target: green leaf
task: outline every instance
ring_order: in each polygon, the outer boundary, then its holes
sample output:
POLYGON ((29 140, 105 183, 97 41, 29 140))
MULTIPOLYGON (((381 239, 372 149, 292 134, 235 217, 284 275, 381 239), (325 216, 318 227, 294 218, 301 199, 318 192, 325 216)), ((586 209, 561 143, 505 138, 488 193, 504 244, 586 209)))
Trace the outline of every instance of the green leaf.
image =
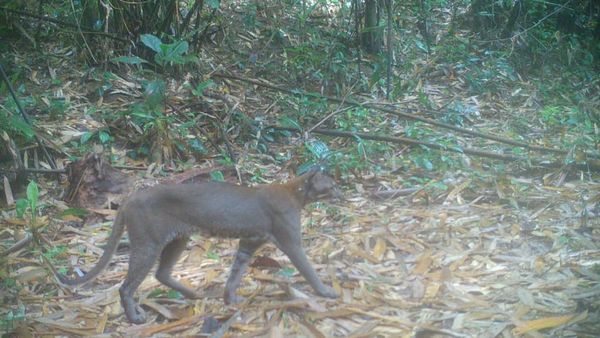
POLYGON ((297 170, 297 174, 300 175, 305 173, 309 171, 312 167, 316 165, 316 162, 312 160, 309 161, 304 163, 298 166, 297 170))
POLYGON ((22 219, 23 218, 29 204, 28 200, 24 199, 19 199, 17 200, 16 201, 16 211, 17 217, 22 219))
POLYGON ((182 299, 183 297, 183 295, 179 292, 175 290, 171 289, 167 291, 167 297, 170 299, 182 299))
POLYGON ((148 63, 148 61, 136 56, 120 56, 122 57, 117 57, 109 59, 113 62, 117 62, 129 64, 137 64, 148 63))
POLYGON ((180 41, 173 44, 171 44, 169 50, 170 54, 181 55, 185 54, 188 51, 189 47, 188 43, 185 41, 180 41))
POLYGON ((151 34, 143 34, 141 37, 141 42, 148 47, 154 51, 158 53, 161 52, 161 47, 162 43, 160 39, 157 37, 151 34))
POLYGON ((27 193, 26 191, 27 198, 29 202, 32 214, 34 214, 36 211, 37 204, 39 196, 39 192, 38 187, 35 181, 30 181, 30 182, 27 187, 27 193))
POLYGON ((220 258, 220 256, 214 252, 213 251, 209 251, 206 253, 206 257, 210 259, 217 260, 221 259, 220 258))
POLYGON ((279 274, 288 278, 290 278, 294 275, 296 270, 292 268, 286 267, 288 268, 283 268, 278 272, 279 274))
POLYGON ((35 133, 32 127, 23 120, 20 118, 16 116, 11 116, 9 125, 17 132, 22 134, 29 139, 31 139, 34 137, 35 133))
POLYGON ((163 296, 166 292, 166 291, 159 288, 156 288, 149 293, 147 297, 150 298, 157 298, 163 296))
POLYGON ((196 152, 201 154, 205 154, 208 152, 207 151, 200 139, 195 138, 188 141, 188 145, 196 152))
POLYGON ((570 238, 568 236, 562 235, 558 238, 558 243, 563 245, 568 243, 570 240, 570 238))
POLYGON ((199 58, 195 55, 187 55, 183 57, 183 63, 197 63, 199 62, 199 58))
POLYGON ((110 134, 108 132, 104 131, 100 131, 99 134, 99 138, 102 144, 103 143, 107 143, 110 139, 110 134))
POLYGON ((211 178, 213 181, 217 181, 221 182, 225 181, 223 173, 220 171, 214 171, 210 173, 211 178))
POLYGON ((305 143, 306 148, 318 159, 322 159, 326 157, 329 153, 330 152, 326 144, 318 139, 314 139, 310 141, 305 143))
POLYGON ((210 78, 209 80, 203 82, 197 85, 195 89, 191 91, 194 96, 199 96, 203 95, 205 89, 209 88, 214 86, 214 80, 213 82, 210 78))
POLYGON ((86 209, 82 208, 70 208, 66 209, 59 214, 60 217, 70 215, 81 217, 84 217, 88 215, 89 213, 86 209))
POLYGON ((280 126, 281 125, 285 127, 291 127, 296 128, 300 130, 302 129, 300 125, 296 120, 286 116, 285 116, 279 119, 280 126))
POLYGON ((206 2, 209 7, 214 10, 214 9, 218 9, 220 6, 220 0, 209 0, 206 2))
POLYGON ((422 51, 427 52, 428 50, 427 51, 427 46, 420 40, 416 40, 415 43, 416 47, 422 51))
MULTIPOLYGON (((17 286, 16 281, 14 278, 3 278, 3 280, 2 285, 6 288, 11 289, 9 288, 14 288, 17 286)), ((12 310, 8 313, 12 314, 12 310)), ((4 316, 8 317, 8 314, 4 316)))
POLYGON ((161 104, 162 104, 164 96, 165 90, 165 82, 159 79, 154 81, 148 82, 145 87, 146 103, 150 107, 156 107, 161 104))
POLYGON ((89 140, 93 135, 93 133, 87 132, 86 132, 82 134, 80 139, 80 143, 83 144, 87 143, 89 140))
POLYGON ((50 260, 52 260, 58 256, 59 256, 67 251, 67 247, 64 245, 61 245, 53 247, 43 254, 44 256, 50 260))
POLYGON ((433 164, 430 160, 426 158, 422 158, 421 162, 425 169, 426 168, 428 170, 433 170, 433 164))

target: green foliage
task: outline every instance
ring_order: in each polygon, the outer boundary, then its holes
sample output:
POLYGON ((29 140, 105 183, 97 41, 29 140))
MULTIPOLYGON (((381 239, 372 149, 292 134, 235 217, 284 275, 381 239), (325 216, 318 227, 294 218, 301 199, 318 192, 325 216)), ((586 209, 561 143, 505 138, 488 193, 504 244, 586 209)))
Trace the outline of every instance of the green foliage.
POLYGON ((473 94, 494 93, 498 92, 502 88, 511 84, 517 79, 515 71, 506 58, 499 53, 485 52, 484 57, 476 56, 470 57, 467 66, 469 71, 464 75, 468 83, 470 92, 473 94))
MULTIPOLYGON (((0 133, 5 132, 12 138, 22 138, 26 141, 30 141, 34 139, 35 133, 34 129, 28 124, 25 121, 18 110, 17 105, 9 95, 4 82, 0 80, 0 97, 6 95, 6 97, 10 97, 3 103, 4 107, 0 111, 0 133)), ((24 110, 34 106, 36 102, 33 97, 23 96, 18 96, 18 97, 24 110)), ((13 75, 9 80, 14 83, 19 77, 20 71, 15 71, 13 75)), ((21 94, 25 92, 25 88, 21 87, 17 88, 17 92, 21 94)))
MULTIPOLYGON (((341 84, 352 82, 356 73, 353 62, 349 62, 352 58, 352 53, 348 50, 348 46, 340 42, 341 36, 339 40, 336 36, 322 36, 322 31, 311 29, 311 33, 308 40, 293 46, 284 48, 284 66, 288 73, 297 75, 298 80, 303 81, 315 81, 324 85, 337 93, 341 93, 341 84)), ((340 32, 332 32, 335 34, 340 32)))
POLYGON ((257 11, 257 7, 255 2, 244 2, 243 19, 242 21, 247 29, 253 30, 258 27, 256 26, 260 23, 256 19, 257 11))
POLYGON ((206 252, 206 256, 208 259, 217 260, 217 261, 220 260, 220 256, 216 253, 214 251, 210 251, 210 250, 206 252))
POLYGON ((5 110, 0 110, 0 132, 3 131, 7 132, 8 135, 12 135, 13 137, 18 136, 24 137, 27 140, 32 140, 35 134, 35 133, 32 127, 19 117, 13 116, 8 116, 5 110))
MULTIPOLYGON (((187 128, 181 128, 175 117, 164 113, 165 91, 165 82, 160 79, 150 81, 145 81, 142 83, 144 90, 144 102, 132 105, 131 109, 120 113, 128 118, 133 126, 141 135, 141 140, 137 140, 140 147, 129 155, 136 157, 141 154, 148 156, 155 142, 160 142, 162 146, 170 147, 175 143, 185 148, 186 144, 181 142, 183 134, 187 134, 187 128)), ((109 141, 111 138, 109 133, 103 134, 101 130, 98 134, 100 141, 109 141)), ((116 116, 106 116, 107 119, 116 118, 116 116)))
POLYGON ((135 56, 123 56, 119 57, 116 57, 111 59, 112 62, 123 63, 135 65, 139 65, 144 63, 148 63, 147 61, 139 57, 135 56))
POLYGON ((307 150, 311 153, 313 158, 317 160, 323 160, 327 158, 331 153, 328 147, 325 143, 320 140, 316 138, 314 138, 309 141, 305 142, 305 146, 307 150))
POLYGON ((68 103, 63 99, 62 98, 60 99, 53 99, 49 102, 51 102, 49 109, 49 112, 52 118, 60 118, 64 116, 66 112, 69 107, 68 103))
POLYGON ((539 111, 540 116, 544 122, 550 125, 558 125, 564 123, 566 120, 566 116, 560 107, 552 106, 548 106, 539 111))
POLYGON ((264 182, 263 176, 266 172, 266 170, 262 168, 256 168, 253 173, 249 180, 251 182, 255 183, 259 183, 264 182))
POLYGON ((107 129, 103 129, 92 132, 85 132, 81 135, 80 140, 80 144, 83 145, 87 144, 90 140, 96 140, 100 142, 102 144, 108 144, 111 140, 112 142, 112 137, 107 129))
POLYGON ((29 203, 27 199, 17 199, 15 205, 16 203, 16 211, 17 217, 23 219, 27 210, 29 203))
POLYGON ((298 175, 308 171, 312 167, 316 165, 328 165, 334 163, 335 154, 329 148, 326 143, 317 138, 312 138, 304 144, 303 152, 302 157, 304 158, 305 162, 300 165, 297 170, 298 175))
POLYGON ((445 113, 442 117, 442 121, 446 123, 458 126, 463 126, 464 124, 465 117, 467 117, 475 112, 475 108, 473 107, 465 106, 461 100, 457 100, 447 109, 445 113))
POLYGON ((31 224, 35 224, 37 213, 39 195, 39 191, 37 185, 35 181, 30 181, 27 187, 26 194, 26 199, 18 199, 16 202, 16 213, 19 218, 24 218, 26 212, 29 211, 30 215, 31 224))
POLYGON ((433 170, 434 169, 434 165, 432 161, 432 156, 431 151, 427 148, 423 149, 425 150, 417 151, 412 151, 409 157, 410 157, 411 160, 417 167, 425 169, 429 171, 433 170))
POLYGON ((219 8, 220 6, 220 0, 207 0, 206 2, 209 7, 209 8, 214 10, 219 8))
POLYGON ((185 55, 189 49, 189 44, 185 41, 176 41, 170 44, 163 43, 159 38, 151 34, 143 34, 141 37, 141 42, 155 52, 154 61, 159 65, 163 67, 167 66, 180 65, 196 62, 198 61, 197 57, 193 55, 185 55))
POLYGON ((214 171, 210 172, 210 176, 212 181, 224 182, 225 180, 223 173, 219 170, 214 171))
POLYGON ((361 129, 377 121, 377 115, 371 116, 370 117, 369 110, 362 108, 354 108, 346 110, 343 114, 337 115, 335 121, 339 128, 343 130, 356 131, 361 131, 361 129))
POLYGON ((292 278, 296 272, 297 271, 293 268, 289 267, 285 267, 285 268, 280 269, 278 273, 280 275, 287 278, 292 278))
POLYGON ((61 217, 71 215, 79 217, 86 217, 89 213, 86 209, 80 208, 69 208, 60 212, 58 216, 61 217))
MULTIPOLYGON (((0 318, 0 331, 5 332, 12 332, 16 327, 15 322, 24 322, 26 318, 25 315, 25 306, 21 303, 19 303, 18 308, 9 310, 0 318)), ((4 286, 9 289, 14 288, 14 286, 9 286, 5 284, 10 283, 15 283, 14 279, 9 278, 3 282, 4 286)))
POLYGON ((57 257, 67 252, 67 247, 64 245, 59 245, 57 246, 51 247, 50 249, 43 253, 44 256, 51 261, 55 259, 57 257))
POLYGON ((144 81, 143 83, 145 99, 145 108, 148 110, 161 111, 163 108, 165 97, 166 85, 164 80, 159 79, 152 81, 144 81))
POLYGON ((192 92, 193 95, 198 97, 203 95, 205 90, 207 89, 215 86, 215 84, 213 80, 209 79, 197 85, 196 88, 193 89, 192 92))
POLYGON ((36 210, 39 197, 39 191, 37 185, 34 181, 30 181, 29 185, 28 183, 26 194, 30 209, 34 214, 36 210))
MULTIPOLYGON (((142 43, 154 52, 154 62, 162 68, 172 67, 192 63, 198 63, 198 56, 189 53, 189 45, 187 41, 181 40, 176 40, 171 43, 164 43, 157 36, 150 34, 143 34, 140 38, 142 43)), ((122 56, 111 58, 112 63, 113 62, 135 65, 149 64, 150 62, 138 56, 122 56)))
MULTIPOLYGON (((433 150, 425 146, 419 146, 412 149, 408 157, 415 166, 429 171, 434 170, 444 170, 452 168, 459 168, 463 166, 457 158, 457 154, 453 152, 449 152, 433 150)), ((461 150, 454 137, 446 136, 441 136, 433 132, 431 129, 421 122, 416 122, 407 124, 405 131, 407 137, 418 140, 436 143, 441 145, 448 149, 456 149, 461 150)))

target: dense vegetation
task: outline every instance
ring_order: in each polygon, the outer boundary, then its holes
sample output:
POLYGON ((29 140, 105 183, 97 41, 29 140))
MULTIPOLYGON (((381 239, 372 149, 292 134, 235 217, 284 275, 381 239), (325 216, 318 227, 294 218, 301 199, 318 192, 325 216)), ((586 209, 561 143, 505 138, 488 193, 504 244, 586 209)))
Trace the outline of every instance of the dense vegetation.
MULTIPOLYGON (((147 175, 162 176, 200 166, 235 168, 237 180, 250 184, 270 182, 278 177, 277 171, 302 172, 317 163, 328 167, 346 188, 359 194, 404 188, 414 189, 412 197, 426 204, 442 204, 461 183, 471 197, 502 205, 516 213, 536 204, 529 199, 532 188, 514 177, 525 175, 559 187, 569 179, 596 183, 600 162, 600 1, 589 0, 528 1, 457 0, 247 1, 31 1, 7 0, 0 5, 0 64, 3 70, 0 87, 0 176, 4 176, 5 201, 0 202, 2 210, 19 221, 1 241, 8 246, 29 233, 35 239, 29 255, 66 263, 66 246, 44 242, 42 233, 51 233, 52 219, 68 216, 84 218, 85 209, 52 207, 52 202, 38 203, 40 184, 46 197, 60 198, 65 189, 56 178, 68 164, 99 148, 113 166, 146 170, 147 175)), ((16 268, 4 261, 1 272, 5 301, 16 304, 19 283, 11 275, 16 268)), ((2 310, 2 326, 24 317, 24 307, 14 306, 2 310)), ((353 217, 330 211, 341 225, 354 222, 353 217)), ((211 179, 223 180, 227 174, 216 168, 211 179)), ((52 292, 52 284, 40 286, 39 293, 52 292)), ((588 308, 598 313, 598 302, 588 308)))

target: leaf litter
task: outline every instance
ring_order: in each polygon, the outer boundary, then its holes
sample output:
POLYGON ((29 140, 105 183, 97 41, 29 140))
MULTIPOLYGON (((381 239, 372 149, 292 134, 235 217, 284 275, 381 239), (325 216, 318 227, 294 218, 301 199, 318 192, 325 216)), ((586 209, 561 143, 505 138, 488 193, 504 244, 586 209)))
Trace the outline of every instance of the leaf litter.
MULTIPOLYGON (((599 278, 598 217, 588 218, 588 224, 581 224, 585 191, 600 191, 600 185, 573 185, 568 189, 550 189, 534 183, 531 199, 555 206, 520 210, 496 203, 468 203, 480 196, 459 185, 440 204, 426 205, 403 198, 373 200, 347 190, 347 202, 334 205, 323 203, 310 207, 304 218, 304 245, 320 275, 330 282, 341 296, 337 301, 318 298, 295 271, 289 276, 280 275, 272 263, 251 267, 238 292, 249 300, 238 306, 223 306, 221 294, 235 250, 235 241, 195 237, 174 272, 175 276, 205 294, 204 299, 191 301, 171 295, 150 275, 137 292, 150 317, 148 324, 136 326, 126 324, 119 302, 118 287, 126 274, 128 250, 119 250, 106 270, 94 282, 73 291, 56 285, 35 258, 23 250, 6 258, 13 272, 21 288, 17 297, 27 310, 24 325, 35 335, 86 335, 111 334, 143 336, 198 335, 206 318, 214 318, 221 323, 231 319, 229 334, 250 336, 259 335, 366 336, 409 336, 425 334, 457 337, 522 335, 542 330, 547 334, 576 335, 580 332, 593 333, 598 324, 588 312, 599 304, 599 278)), ((66 254, 73 266, 91 267, 102 252, 101 246, 110 231, 110 221, 75 232, 63 228, 54 243, 68 246, 66 254)), ((292 266, 286 257, 269 244, 256 255, 268 257, 284 268, 292 266)), ((485 199, 493 200, 491 189, 485 199)))

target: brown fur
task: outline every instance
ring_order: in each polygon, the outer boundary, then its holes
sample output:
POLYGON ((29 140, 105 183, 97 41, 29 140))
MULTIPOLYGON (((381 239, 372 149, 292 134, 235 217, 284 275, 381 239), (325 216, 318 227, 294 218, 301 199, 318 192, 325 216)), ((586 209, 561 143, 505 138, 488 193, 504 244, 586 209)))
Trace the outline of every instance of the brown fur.
POLYGON ((284 184, 273 184, 250 187, 214 182, 191 184, 158 186, 136 193, 126 200, 119 210, 105 250, 97 265, 86 275, 71 280, 55 272, 61 282, 68 285, 82 284, 95 278, 108 264, 126 227, 129 235, 131 251, 128 274, 120 289, 121 301, 129 321, 135 323, 145 323, 145 313, 134 300, 133 295, 156 261, 161 259, 155 277, 162 283, 180 292, 188 298, 197 298, 201 295, 171 277, 172 268, 185 248, 191 234, 199 232, 212 236, 240 238, 238 251, 225 287, 224 300, 227 304, 239 302, 243 299, 235 294, 243 274, 253 253, 265 243, 272 242, 287 255, 318 295, 326 297, 337 297, 333 289, 323 284, 308 260, 301 246, 301 209, 307 204, 322 198, 340 195, 333 180, 317 170, 313 170, 284 184))

